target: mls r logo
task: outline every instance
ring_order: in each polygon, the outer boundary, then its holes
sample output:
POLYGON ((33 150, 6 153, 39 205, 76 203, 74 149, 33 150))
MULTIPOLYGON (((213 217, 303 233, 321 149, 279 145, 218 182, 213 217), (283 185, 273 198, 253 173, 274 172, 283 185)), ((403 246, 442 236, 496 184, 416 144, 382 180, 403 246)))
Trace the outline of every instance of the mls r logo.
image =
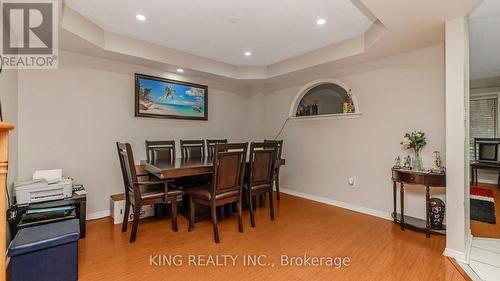
POLYGON ((52 54, 53 48, 53 3, 25 2, 8 2, 3 4, 3 23, 3 54, 21 55, 32 54, 52 54))

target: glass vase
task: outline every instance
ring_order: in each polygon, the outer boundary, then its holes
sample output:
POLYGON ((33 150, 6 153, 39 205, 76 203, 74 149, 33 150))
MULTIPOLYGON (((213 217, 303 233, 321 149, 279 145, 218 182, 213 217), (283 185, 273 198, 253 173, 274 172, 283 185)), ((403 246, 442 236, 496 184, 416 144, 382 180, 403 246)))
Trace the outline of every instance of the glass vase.
POLYGON ((415 151, 415 152, 412 158, 411 164, 412 170, 418 171, 422 171, 423 170, 423 166, 421 157, 419 151, 415 151))

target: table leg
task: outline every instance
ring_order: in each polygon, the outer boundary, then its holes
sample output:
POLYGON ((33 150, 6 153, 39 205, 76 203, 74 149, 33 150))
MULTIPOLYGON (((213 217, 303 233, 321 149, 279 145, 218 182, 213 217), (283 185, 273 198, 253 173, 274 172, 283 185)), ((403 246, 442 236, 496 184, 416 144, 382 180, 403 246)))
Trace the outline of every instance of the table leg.
POLYGON ((79 206, 79 215, 80 233, 80 238, 85 238, 86 234, 86 200, 84 201, 80 201, 79 206))
POLYGON ((405 228, 404 223, 405 225, 404 218, 404 184, 402 181, 400 184, 400 197, 401 205, 400 203, 401 211, 401 218, 400 223, 401 229, 403 232, 405 228))
POLYGON ((426 237, 429 238, 430 236, 430 212, 429 208, 430 198, 430 187, 428 186, 426 186, 426 237))
POLYGON ((397 209, 396 211, 397 198, 396 193, 397 189, 397 185, 396 181, 393 181, 393 221, 396 222, 397 220, 397 209))

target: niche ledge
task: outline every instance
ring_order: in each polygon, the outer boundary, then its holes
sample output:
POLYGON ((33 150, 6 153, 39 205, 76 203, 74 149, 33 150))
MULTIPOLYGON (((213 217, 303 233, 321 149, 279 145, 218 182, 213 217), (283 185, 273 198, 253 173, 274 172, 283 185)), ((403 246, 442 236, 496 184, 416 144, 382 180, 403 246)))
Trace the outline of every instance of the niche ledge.
POLYGON ((289 118, 292 120, 308 120, 329 119, 348 119, 359 118, 362 114, 361 112, 358 112, 354 113, 348 113, 328 114, 317 115, 299 116, 290 116, 289 118))

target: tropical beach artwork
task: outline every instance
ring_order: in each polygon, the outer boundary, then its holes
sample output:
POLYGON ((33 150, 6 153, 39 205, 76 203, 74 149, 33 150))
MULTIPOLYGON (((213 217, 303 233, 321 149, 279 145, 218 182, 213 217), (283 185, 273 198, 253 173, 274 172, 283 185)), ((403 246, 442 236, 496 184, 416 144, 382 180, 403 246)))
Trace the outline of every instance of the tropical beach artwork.
POLYGON ((136 102, 135 115, 139 117, 169 118, 203 120, 207 120, 207 96, 208 92, 206 86, 144 75, 136 74, 136 89, 135 98, 136 102))

